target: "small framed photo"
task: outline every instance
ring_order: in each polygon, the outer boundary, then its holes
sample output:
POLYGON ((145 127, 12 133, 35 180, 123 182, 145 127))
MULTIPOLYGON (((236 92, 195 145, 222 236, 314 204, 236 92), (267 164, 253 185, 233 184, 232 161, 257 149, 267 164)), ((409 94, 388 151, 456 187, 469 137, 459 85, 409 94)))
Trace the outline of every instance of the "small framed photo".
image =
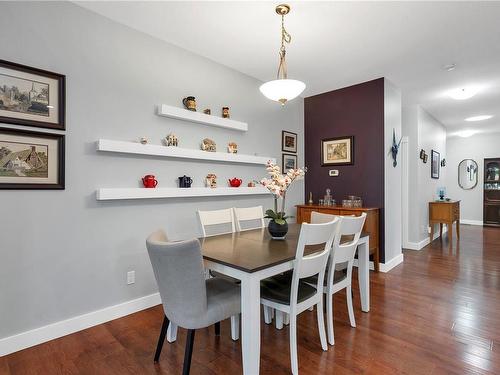
POLYGON ((284 152, 288 152, 297 153, 297 134, 295 133, 290 132, 286 131, 282 131, 282 151, 284 152))
POLYGON ((322 140, 321 150, 322 152, 322 166, 341 165, 354 165, 354 136, 343 136, 345 137, 340 137, 325 139, 322 140))
POLYGON ((290 169, 296 169, 297 167, 297 155, 289 154, 284 154, 286 153, 282 154, 282 172, 285 173, 290 169))
POLYGON ((439 179, 440 175, 440 153, 432 149, 431 154, 431 177, 434 179, 439 179))
POLYGON ((65 145, 65 140, 64 135, 0 128, 0 189, 64 189, 65 165, 64 167, 65 145))
POLYGON ((0 122, 27 126, 65 130, 65 76, 63 75, 6 61, 0 59, 0 122))

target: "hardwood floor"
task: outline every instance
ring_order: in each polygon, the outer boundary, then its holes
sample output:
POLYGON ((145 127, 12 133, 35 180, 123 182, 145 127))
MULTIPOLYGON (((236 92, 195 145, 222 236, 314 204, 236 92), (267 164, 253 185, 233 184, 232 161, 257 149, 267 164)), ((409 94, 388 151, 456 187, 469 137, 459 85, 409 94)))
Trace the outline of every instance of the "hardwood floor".
MULTIPOLYGON (((438 239, 421 251, 404 251, 405 262, 387 274, 371 274, 371 312, 367 313, 360 312, 359 295, 355 290, 355 304, 357 328, 350 328, 343 292, 335 297, 335 329, 336 345, 327 352, 322 352, 316 328, 316 313, 305 312, 299 316, 298 349, 300 374, 473 374, 500 373, 500 229, 469 226, 462 226, 460 244, 449 248, 446 237, 442 242, 438 239)), ((87 330, 0 358, 0 374, 181 374, 186 330, 180 330, 176 344, 165 344, 159 365, 153 365, 153 356, 162 320, 162 311, 158 306, 87 330)), ((212 329, 198 331, 196 335, 191 374, 241 374, 240 342, 231 342, 229 321, 222 323, 222 335, 216 338, 212 329)), ((287 329, 279 330, 262 324, 261 374, 290 374, 290 369, 287 329)))

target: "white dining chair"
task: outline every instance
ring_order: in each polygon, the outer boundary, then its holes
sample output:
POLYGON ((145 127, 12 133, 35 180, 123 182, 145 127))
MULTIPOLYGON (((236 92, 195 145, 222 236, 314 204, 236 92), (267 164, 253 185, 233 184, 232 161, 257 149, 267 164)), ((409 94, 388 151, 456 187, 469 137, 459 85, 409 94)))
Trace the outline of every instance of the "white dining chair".
POLYGON ((203 237, 208 237, 216 235, 226 234, 235 232, 235 227, 233 215, 233 210, 230 208, 226 209, 207 211, 198 211, 198 216, 200 223, 202 231, 203 237))
MULTIPOLYGON (((225 234, 234 233, 235 231, 233 212, 232 208, 227 209, 206 211, 197 211, 200 224, 202 231, 203 237, 208 237, 225 234)), ((239 340, 239 315, 231 316, 231 335, 233 340, 239 340)), ((222 278, 237 284, 240 281, 212 270, 209 270, 210 277, 211 276, 222 278)))
POLYGON ((261 206, 254 206, 256 207, 233 208, 236 227, 236 231, 244 231, 254 229, 264 228, 265 226, 263 207, 261 206))
POLYGON ((328 349, 323 318, 323 290, 325 270, 331 250, 339 220, 335 218, 332 222, 320 224, 302 224, 297 247, 292 276, 285 274, 263 280, 261 284, 261 303, 265 306, 289 315, 291 369, 294 375, 298 375, 297 338, 297 315, 313 306, 317 306, 318 329, 322 348, 325 352, 328 349), (316 253, 304 256, 305 247, 311 245, 323 245, 316 253), (315 275, 319 275, 315 287, 300 280, 315 275))
MULTIPOLYGON (((359 216, 341 216, 333 244, 327 267, 328 271, 325 280, 325 285, 324 292, 327 298, 327 323, 328 341, 330 345, 334 345, 333 310, 333 295, 341 290, 346 289, 346 296, 349 318, 351 327, 356 327, 352 297, 352 271, 355 254, 362 231, 366 217, 366 212, 359 216), (346 242, 341 243, 346 236, 350 236, 352 238, 346 242), (340 264, 343 269, 347 265, 346 271, 337 269, 340 264)), ((314 285, 318 282, 318 278, 313 276, 304 280, 307 284, 314 285)))

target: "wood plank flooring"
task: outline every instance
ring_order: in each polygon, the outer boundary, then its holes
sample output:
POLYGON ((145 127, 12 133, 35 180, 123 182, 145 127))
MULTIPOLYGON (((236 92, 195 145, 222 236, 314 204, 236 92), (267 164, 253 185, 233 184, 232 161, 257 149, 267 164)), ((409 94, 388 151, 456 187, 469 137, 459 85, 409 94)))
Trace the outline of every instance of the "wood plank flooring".
MULTIPOLYGON (((388 273, 371 274, 371 312, 366 314, 360 311, 358 292, 355 288, 356 329, 349 326, 344 293, 335 296, 335 331, 336 345, 322 353, 316 328, 316 313, 306 312, 300 315, 298 333, 300 374, 500 374, 500 229, 469 226, 461 226, 461 240, 450 248, 446 238, 442 241, 438 239, 421 251, 404 251, 405 262, 388 273)), ((160 363, 154 366, 152 359, 162 319, 162 311, 159 306, 0 358, 0 375, 43 374, 181 374, 186 330, 180 330, 176 344, 165 344, 160 363)), ((221 337, 214 337, 213 328, 198 331, 196 335, 191 374, 241 374, 240 342, 232 342, 230 338, 230 324, 223 321, 221 337)), ((262 335, 261 374, 290 374, 287 327, 281 331, 263 324, 262 335)))

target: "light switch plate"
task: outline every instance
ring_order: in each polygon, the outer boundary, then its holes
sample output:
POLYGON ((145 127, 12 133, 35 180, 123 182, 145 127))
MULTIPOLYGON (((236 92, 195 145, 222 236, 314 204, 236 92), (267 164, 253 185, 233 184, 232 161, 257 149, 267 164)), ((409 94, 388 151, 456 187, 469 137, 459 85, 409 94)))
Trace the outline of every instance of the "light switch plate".
POLYGON ((329 170, 329 176, 334 177, 340 176, 339 175, 339 170, 329 170))
POLYGON ((135 282, 135 271, 131 271, 127 272, 127 285, 134 284, 135 282))

